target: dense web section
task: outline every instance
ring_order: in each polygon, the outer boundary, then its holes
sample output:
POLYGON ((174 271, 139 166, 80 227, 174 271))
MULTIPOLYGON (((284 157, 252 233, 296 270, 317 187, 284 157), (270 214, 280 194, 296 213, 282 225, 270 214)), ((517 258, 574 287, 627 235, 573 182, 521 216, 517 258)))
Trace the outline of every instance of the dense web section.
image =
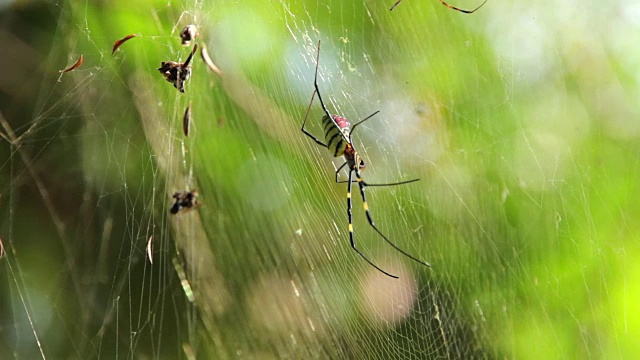
MULTIPOLYGON (((620 38, 639 28, 640 8, 632 3, 568 2, 554 6, 489 1, 471 15, 452 10, 437 1, 404 0, 390 12, 393 1, 243 1, 125 2, 48 4, 56 15, 52 44, 37 72, 42 76, 30 115, 3 104, 0 128, 2 146, 0 190, 1 291, 0 352, 19 358, 248 358, 432 359, 511 358, 619 358, 639 350, 633 335, 640 331, 637 305, 640 289, 633 281, 640 269, 632 260, 639 252, 638 205, 640 162, 638 110, 629 99, 638 99, 640 63, 626 55, 638 46, 620 38), (317 82, 328 110, 355 123, 377 111, 381 112, 354 131, 354 145, 368 166, 361 173, 368 183, 392 183, 417 178, 421 181, 390 187, 367 187, 368 205, 377 227, 399 247, 432 265, 429 269, 400 254, 369 226, 355 183, 352 191, 355 241, 366 257, 399 278, 386 277, 356 254, 349 245, 345 183, 336 183, 334 173, 343 163, 299 131, 313 92, 318 40, 322 42, 317 82), (190 24, 191 38, 183 46, 180 32, 190 24), (606 40, 593 29, 610 29, 606 40)), ((310 108, 307 130, 323 140, 322 109, 316 97, 310 108)), ((476 9, 483 1, 446 2, 462 9, 476 9)), ((5 30, 2 35, 21 52, 19 39, 5 30)))

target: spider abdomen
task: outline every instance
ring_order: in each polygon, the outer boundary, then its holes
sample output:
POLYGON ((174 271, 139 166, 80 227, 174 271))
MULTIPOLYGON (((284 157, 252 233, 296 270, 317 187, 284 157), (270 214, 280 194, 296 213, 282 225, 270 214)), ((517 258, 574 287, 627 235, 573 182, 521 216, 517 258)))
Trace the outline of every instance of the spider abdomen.
POLYGON ((348 131, 350 127, 350 122, 345 118, 335 114, 331 116, 333 117, 333 119, 340 129, 345 129, 348 131))
POLYGON ((327 148, 332 152, 334 157, 342 156, 347 146, 350 130, 350 122, 345 118, 336 115, 332 115, 333 121, 326 114, 322 120, 324 130, 325 140, 327 144, 327 148))

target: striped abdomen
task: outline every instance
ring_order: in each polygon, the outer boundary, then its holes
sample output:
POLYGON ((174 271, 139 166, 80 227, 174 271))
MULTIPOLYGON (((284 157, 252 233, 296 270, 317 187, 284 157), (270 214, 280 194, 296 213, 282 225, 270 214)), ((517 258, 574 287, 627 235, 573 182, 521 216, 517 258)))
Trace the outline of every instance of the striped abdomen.
POLYGON ((328 148, 333 154, 334 157, 342 156, 347 146, 350 132, 350 124, 347 119, 336 115, 332 115, 333 121, 326 114, 322 119, 325 138, 328 148))

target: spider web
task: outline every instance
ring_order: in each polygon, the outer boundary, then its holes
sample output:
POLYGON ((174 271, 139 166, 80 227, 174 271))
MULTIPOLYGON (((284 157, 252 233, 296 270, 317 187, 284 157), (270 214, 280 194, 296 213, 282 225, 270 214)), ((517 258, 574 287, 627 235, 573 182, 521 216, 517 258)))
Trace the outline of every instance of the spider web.
MULTIPOLYGON (((0 236, 3 247, 0 313, 0 353, 20 358, 364 358, 368 359, 499 358, 624 358, 640 351, 634 335, 640 333, 639 288, 632 280, 640 270, 633 260, 638 253, 640 128, 637 109, 639 64, 636 43, 622 39, 639 29, 640 7, 630 2, 566 2, 553 6, 489 2, 473 15, 460 14, 434 1, 405 0, 391 13, 392 1, 249 1, 43 4, 30 10, 8 9, 2 37, 13 53, 6 55, 8 73, 2 86, 0 236), (421 178, 419 182, 400 186, 367 188, 368 203, 378 228, 400 247, 433 265, 426 269, 395 251, 367 223, 356 186, 352 189, 355 237, 359 248, 377 265, 400 277, 392 280, 367 264, 349 247, 344 184, 334 184, 334 172, 342 163, 302 134, 300 127, 312 93, 317 41, 321 40, 318 86, 330 112, 347 117, 352 124, 380 109, 380 113, 356 129, 354 144, 368 165, 362 175, 371 184, 421 178), (199 26, 198 45, 206 47, 223 75, 208 70, 198 52, 183 95, 156 70, 162 61, 185 61, 192 47, 180 45, 178 32, 189 23, 199 26), (200 206, 174 216, 169 214, 174 191, 198 189, 200 206), (190 136, 182 134, 183 114, 189 105, 192 113, 190 136), (113 42, 131 33, 136 35, 111 55, 113 42), (59 73, 82 55, 85 63, 71 72, 59 73), (45 13, 51 23, 30 21, 45 13), (44 51, 34 38, 52 46, 44 51)), ((322 138, 322 110, 316 98, 309 111, 308 130, 322 138)), ((472 9, 479 4, 465 1, 451 5, 472 9)))

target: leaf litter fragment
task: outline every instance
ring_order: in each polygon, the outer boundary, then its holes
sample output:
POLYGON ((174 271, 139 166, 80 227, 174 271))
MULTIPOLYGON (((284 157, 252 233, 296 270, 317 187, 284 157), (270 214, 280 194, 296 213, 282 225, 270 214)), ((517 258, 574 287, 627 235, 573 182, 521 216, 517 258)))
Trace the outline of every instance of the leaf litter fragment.
POLYGON ((190 127, 191 111, 191 104, 188 104, 190 105, 186 108, 183 119, 183 129, 184 135, 188 137, 190 127))
POLYGON ((63 70, 59 70, 60 73, 66 73, 74 70, 81 66, 83 63, 83 55, 80 55, 79 59, 74 64, 67 68, 63 70))
POLYGON ((112 52, 112 56, 118 48, 127 41, 132 38, 136 37, 136 35, 134 34, 130 34, 121 39, 116 41, 113 46, 112 52))
POLYGON ((165 78, 165 80, 173 84, 175 88, 179 90, 180 92, 184 92, 184 83, 189 79, 191 74, 191 70, 190 63, 196 51, 197 51, 198 45, 195 43, 193 49, 189 56, 184 63, 181 63, 172 61, 162 62, 161 67, 157 69, 165 78))

